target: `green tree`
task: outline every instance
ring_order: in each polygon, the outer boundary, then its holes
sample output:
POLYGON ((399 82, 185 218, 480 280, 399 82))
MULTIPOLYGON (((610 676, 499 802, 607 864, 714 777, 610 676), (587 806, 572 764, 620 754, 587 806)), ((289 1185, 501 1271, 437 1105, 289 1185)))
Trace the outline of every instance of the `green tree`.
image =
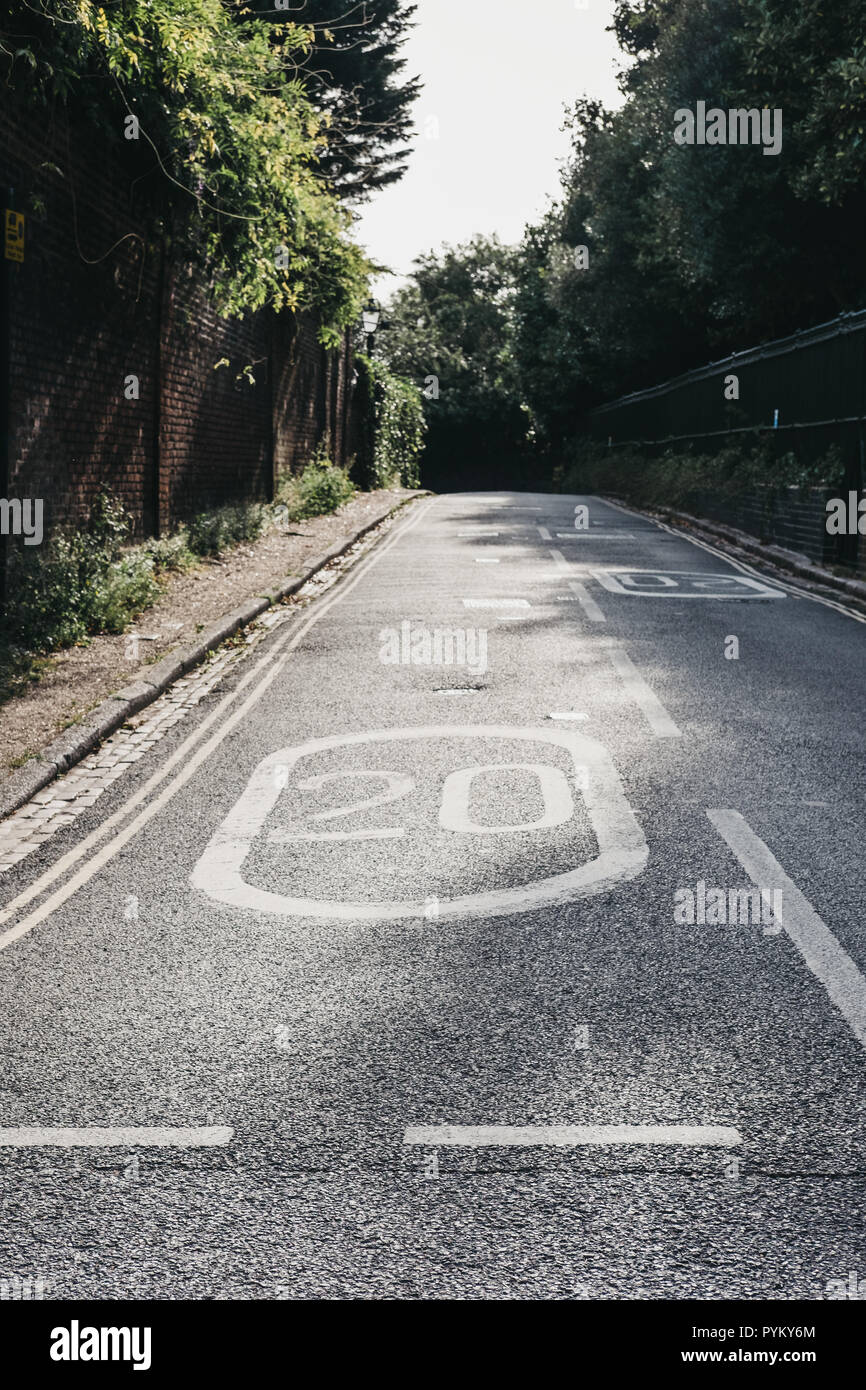
POLYGON ((552 208, 540 223, 527 228, 519 251, 515 271, 513 350, 520 395, 530 413, 533 442, 542 450, 557 446, 575 427, 583 409, 593 403, 598 392, 593 388, 589 366, 584 302, 579 302, 586 285, 570 282, 574 253, 563 241, 563 208, 559 206, 552 208))
POLYGON ((365 0, 343 6, 332 0, 299 0, 285 13, 274 8, 274 0, 255 0, 255 11, 268 13, 273 24, 293 28, 297 21, 309 28, 313 36, 310 51, 299 64, 298 74, 314 104, 328 115, 328 139, 318 167, 333 190, 348 201, 363 202, 379 189, 399 180, 405 171, 412 128, 411 108, 420 90, 419 80, 405 78, 406 62, 401 53, 413 23, 416 7, 401 0, 365 0))
POLYGON ((749 0, 744 7, 743 25, 738 40, 747 74, 772 88, 775 100, 794 120, 798 160, 790 175, 793 188, 804 197, 815 197, 828 206, 845 207, 851 195, 862 197, 866 173, 866 12, 857 0, 757 0, 749 0))
MULTIPOLYGON (((784 11, 797 36, 789 46, 773 19, 771 42, 764 29, 767 19, 765 0, 680 0, 664 7, 653 50, 639 57, 631 80, 632 102, 653 138, 653 163, 658 172, 657 235, 677 249, 682 289, 706 303, 708 351, 726 350, 808 325, 856 301, 865 284, 861 251, 851 258, 851 231, 862 246, 862 207, 835 205, 817 195, 814 177, 802 173, 815 165, 819 150, 804 134, 805 96, 824 61, 806 41, 798 23, 811 0, 788 0, 784 11), (677 146, 671 139, 674 112, 702 100, 726 110, 734 108, 782 109, 784 138, 780 156, 767 157, 760 146, 677 146), (800 73, 799 85, 781 77, 789 70, 800 73), (763 46, 754 37, 758 22, 765 39, 763 46)), ((826 18, 817 25, 841 35, 845 26, 827 24, 826 18)))
POLYGON ((532 410, 539 436, 554 443, 570 432, 581 412, 598 401, 690 366, 702 340, 702 305, 698 296, 682 294, 678 260, 656 230, 658 179, 647 130, 634 106, 611 114, 595 101, 579 101, 568 117, 573 139, 573 157, 564 171, 563 198, 538 225, 527 228, 518 262, 515 340, 520 387, 532 410))
POLYGON ((866 303, 863 227, 866 223, 866 88, 863 81, 866 58, 862 5, 816 0, 619 0, 612 25, 629 64, 621 80, 625 103, 612 113, 587 99, 576 102, 571 118, 573 148, 559 204, 525 236, 517 271, 515 347, 519 380, 543 438, 562 438, 585 406, 658 381, 736 348, 780 335, 866 303), (701 101, 722 108, 782 109, 784 135, 781 155, 768 157, 760 146, 679 146, 673 139, 676 111, 701 101), (588 248, 588 267, 572 261, 577 246, 588 248))
POLYGON ((520 397, 513 342, 516 251, 493 238, 476 237, 466 244, 418 257, 409 284, 397 292, 387 310, 375 347, 393 371, 414 381, 424 391, 428 436, 425 458, 426 476, 439 485, 459 485, 461 477, 505 479, 518 465, 526 449, 529 418, 520 397))
POLYGON ((140 197, 147 202, 155 235, 170 236, 207 278, 220 309, 235 314, 268 304, 277 309, 314 309, 320 317, 322 340, 331 345, 357 316, 366 291, 369 264, 349 235, 351 217, 326 185, 318 166, 328 138, 325 117, 314 105, 296 73, 313 46, 313 31, 300 25, 285 25, 276 44, 271 26, 231 0, 123 0, 103 7, 89 0, 11 0, 0 36, 5 81, 20 97, 61 109, 79 139, 95 126, 125 152, 140 197), (125 129, 132 118, 138 123, 138 139, 124 142, 125 129))

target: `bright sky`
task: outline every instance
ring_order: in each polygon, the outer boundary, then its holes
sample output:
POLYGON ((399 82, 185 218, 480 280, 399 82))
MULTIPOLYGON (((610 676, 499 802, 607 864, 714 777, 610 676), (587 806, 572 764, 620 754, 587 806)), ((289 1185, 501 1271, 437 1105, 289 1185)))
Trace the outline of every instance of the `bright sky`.
POLYGON ((415 107, 416 139, 410 166, 402 181, 377 195, 361 212, 355 234, 372 258, 391 267, 397 278, 382 277, 375 288, 382 298, 408 274, 416 254, 470 239, 475 233, 496 234, 505 242, 519 241, 525 224, 541 214, 559 189, 558 168, 570 145, 562 129, 563 109, 581 95, 597 97, 610 107, 622 103, 615 79, 621 57, 612 34, 605 32, 612 21, 614 0, 417 0, 416 26, 404 49, 408 76, 419 74, 425 86, 415 107))

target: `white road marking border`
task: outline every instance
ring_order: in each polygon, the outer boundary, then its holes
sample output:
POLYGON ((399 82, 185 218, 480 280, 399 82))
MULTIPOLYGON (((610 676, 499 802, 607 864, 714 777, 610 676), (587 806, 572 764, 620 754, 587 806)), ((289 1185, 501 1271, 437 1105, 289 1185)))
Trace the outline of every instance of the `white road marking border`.
POLYGON ((719 579, 734 583, 734 577, 699 571, 679 571, 648 568, 634 565, 592 570, 592 576, 609 592, 633 597, 670 598, 679 600, 696 599, 719 601, 762 598, 767 599, 784 599, 787 594, 759 579, 743 575, 740 579, 741 588, 726 593, 698 592, 686 592, 678 585, 663 589, 645 590, 627 587, 619 582, 618 575, 643 575, 660 577, 697 578, 707 581, 719 579))
POLYGON ((792 596, 809 600, 838 612, 861 623, 866 625, 866 616, 840 602, 812 592, 805 588, 775 576, 768 577, 759 569, 696 537, 681 529, 671 526, 637 510, 629 508, 605 498, 599 498, 603 505, 610 506, 626 515, 648 521, 652 525, 722 560, 736 570, 783 589, 792 596))
POLYGON ((569 902, 608 890, 637 876, 647 864, 648 848, 645 836, 626 798, 619 775, 604 745, 589 736, 563 730, 490 725, 461 725, 400 728, 332 736, 277 750, 259 762, 237 802, 215 831, 190 875, 193 886, 211 900, 276 916, 351 921, 408 920, 427 917, 427 900, 339 902, 282 895, 245 882, 241 872, 254 841, 280 797, 281 787, 275 769, 290 769, 303 758, 335 749, 429 739, 497 739, 506 742, 536 742, 567 750, 574 769, 588 770, 580 789, 597 845, 596 857, 569 871, 523 885, 439 900, 438 919, 465 919, 481 915, 502 916, 569 902))

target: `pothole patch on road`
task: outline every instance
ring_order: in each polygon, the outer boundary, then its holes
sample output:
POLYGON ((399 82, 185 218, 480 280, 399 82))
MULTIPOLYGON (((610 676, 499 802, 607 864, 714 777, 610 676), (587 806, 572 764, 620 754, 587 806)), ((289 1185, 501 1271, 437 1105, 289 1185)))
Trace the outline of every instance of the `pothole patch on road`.
POLYGON ((478 693, 487 689, 487 685, 457 685, 459 686, 436 687, 433 689, 433 693, 446 694, 456 694, 461 695, 478 693))

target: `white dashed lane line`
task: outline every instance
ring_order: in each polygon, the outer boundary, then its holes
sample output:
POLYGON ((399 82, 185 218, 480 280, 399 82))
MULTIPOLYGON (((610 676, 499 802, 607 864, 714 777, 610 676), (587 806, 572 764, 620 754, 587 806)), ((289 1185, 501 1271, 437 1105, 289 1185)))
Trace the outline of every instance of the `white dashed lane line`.
POLYGON ((491 1125, 487 1126, 433 1125, 407 1127, 404 1136, 404 1144, 434 1147, 564 1147, 642 1145, 733 1148, 741 1144, 741 1136, 736 1128, 725 1126, 650 1125, 530 1126, 491 1125))
POLYGON ((569 581, 569 587, 580 605, 588 620, 594 622, 606 622, 605 615, 600 607, 590 595, 584 585, 576 581, 569 581))
POLYGON ((532 605, 525 599, 477 599, 463 598, 463 607, 474 609, 529 609, 532 605))
POLYGON ((664 706, 645 681, 630 658, 623 649, 612 644, 609 649, 610 661, 621 680, 627 695, 642 711, 654 735, 659 738, 672 738, 681 737, 681 731, 671 718, 664 706))
POLYGON ((842 1014, 861 1044, 866 1048, 866 981, 855 963, 769 850, 738 811, 728 810, 707 810, 707 815, 757 888, 781 892, 781 910, 775 914, 813 974, 824 987, 829 997, 842 1014))
POLYGON ((46 1127, 0 1128, 0 1148, 84 1148, 151 1147, 195 1148, 228 1145, 235 1135, 231 1127, 183 1127, 177 1128, 124 1126, 120 1127, 70 1127, 54 1128, 46 1127))

